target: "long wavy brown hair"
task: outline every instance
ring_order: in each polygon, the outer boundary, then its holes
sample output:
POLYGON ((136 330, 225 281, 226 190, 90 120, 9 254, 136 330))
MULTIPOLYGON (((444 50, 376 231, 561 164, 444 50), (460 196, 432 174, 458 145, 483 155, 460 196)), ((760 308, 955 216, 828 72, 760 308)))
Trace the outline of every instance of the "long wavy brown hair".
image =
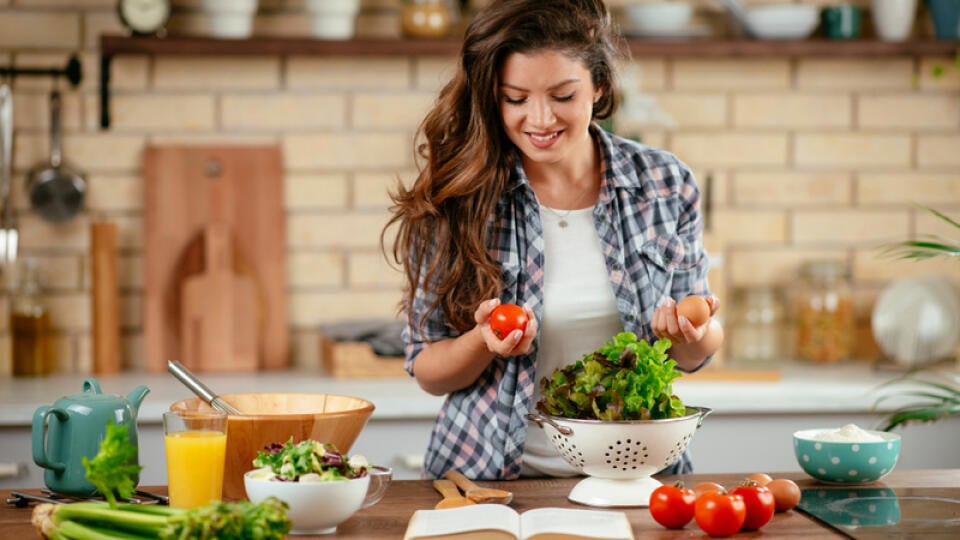
POLYGON ((502 129, 500 110, 500 72, 508 55, 543 50, 559 51, 583 63, 591 73, 593 85, 603 91, 593 110, 595 120, 610 117, 620 102, 614 62, 624 50, 603 0, 498 0, 476 15, 466 30, 457 69, 452 79, 443 87, 433 108, 418 127, 416 155, 419 176, 408 190, 401 181, 391 194, 391 217, 381 235, 381 246, 385 253, 387 230, 398 227, 391 259, 403 267, 406 281, 401 310, 411 307, 419 287, 426 287, 436 297, 428 312, 441 308, 447 323, 463 332, 474 326, 473 311, 481 300, 500 296, 502 287, 499 264, 487 247, 488 229, 494 209, 509 179, 516 155, 515 148, 502 129))

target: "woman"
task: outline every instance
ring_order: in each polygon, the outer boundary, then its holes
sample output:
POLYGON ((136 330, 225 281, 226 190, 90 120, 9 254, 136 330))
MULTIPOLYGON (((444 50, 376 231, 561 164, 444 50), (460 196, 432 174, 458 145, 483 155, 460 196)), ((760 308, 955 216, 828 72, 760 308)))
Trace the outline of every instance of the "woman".
MULTIPOLYGON (((603 0, 497 0, 476 16, 466 31, 458 69, 419 128, 421 171, 413 186, 396 188, 391 226, 399 226, 392 256, 405 270, 407 288, 404 297, 406 368, 426 392, 448 396, 435 424, 425 459, 425 477, 438 477, 451 467, 475 479, 511 479, 523 475, 576 475, 553 450, 539 428, 528 429, 527 417, 538 397, 537 380, 600 346, 603 342, 624 329, 651 341, 663 336, 672 340, 671 356, 685 372, 700 368, 722 344, 723 330, 713 319, 719 305, 707 288, 708 259, 702 247, 698 189, 690 170, 673 155, 606 133, 592 121, 607 118, 616 110, 618 95, 614 63, 619 48, 603 0), (489 314, 500 302, 523 305, 530 320, 524 330, 499 339, 490 331, 489 314), (676 300, 690 294, 708 295, 712 319, 696 328, 676 313, 676 300)), ((671 473, 690 469, 683 458, 671 467, 671 473)))

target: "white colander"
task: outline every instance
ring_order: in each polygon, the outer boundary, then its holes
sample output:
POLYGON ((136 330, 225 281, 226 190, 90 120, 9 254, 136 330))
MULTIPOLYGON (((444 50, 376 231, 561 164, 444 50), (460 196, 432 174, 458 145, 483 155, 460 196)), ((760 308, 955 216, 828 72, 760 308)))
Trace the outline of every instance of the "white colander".
POLYGON ((547 437, 564 460, 587 477, 576 485, 568 496, 571 501, 592 506, 648 506, 650 493, 662 483, 650 477, 679 459, 704 419, 712 410, 705 407, 687 407, 685 416, 658 420, 608 421, 572 419, 533 413, 527 417, 547 432, 547 437))

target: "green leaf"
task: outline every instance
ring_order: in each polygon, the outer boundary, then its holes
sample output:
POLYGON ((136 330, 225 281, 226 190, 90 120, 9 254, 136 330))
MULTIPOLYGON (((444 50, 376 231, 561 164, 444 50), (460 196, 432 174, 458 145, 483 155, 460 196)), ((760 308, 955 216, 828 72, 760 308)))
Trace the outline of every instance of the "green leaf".
POLYGON ((84 456, 81 461, 86 470, 85 476, 107 500, 111 508, 117 508, 116 494, 127 499, 134 494, 136 486, 134 476, 138 474, 142 468, 136 461, 137 457, 137 448, 129 442, 128 424, 117 425, 110 419, 106 427, 106 433, 97 455, 91 460, 84 456))

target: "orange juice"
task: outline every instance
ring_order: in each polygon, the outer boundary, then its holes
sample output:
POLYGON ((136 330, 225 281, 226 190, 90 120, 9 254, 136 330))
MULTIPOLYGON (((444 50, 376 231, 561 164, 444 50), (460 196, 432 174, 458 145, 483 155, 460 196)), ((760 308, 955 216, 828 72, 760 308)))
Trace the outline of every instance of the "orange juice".
POLYGON ((226 433, 214 431, 182 431, 165 434, 165 442, 170 506, 181 508, 195 508, 213 500, 221 500, 226 442, 226 433))

